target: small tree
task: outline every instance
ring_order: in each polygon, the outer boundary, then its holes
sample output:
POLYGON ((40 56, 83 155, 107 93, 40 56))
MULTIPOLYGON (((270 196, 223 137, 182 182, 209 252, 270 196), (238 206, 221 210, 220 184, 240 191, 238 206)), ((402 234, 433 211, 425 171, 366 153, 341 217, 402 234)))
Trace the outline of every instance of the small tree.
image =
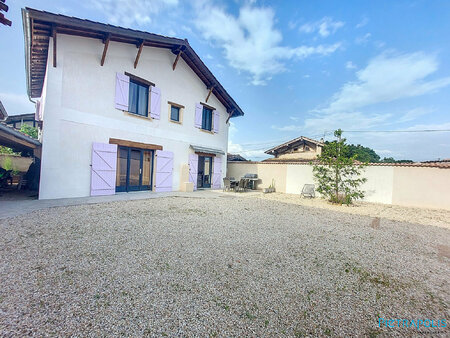
POLYGON ((348 146, 345 144, 346 138, 341 138, 342 132, 339 128, 333 133, 337 140, 327 143, 322 150, 322 154, 317 156, 319 163, 313 166, 313 174, 318 183, 317 191, 334 203, 345 204, 350 205, 355 199, 360 199, 364 197, 364 192, 358 188, 368 179, 360 177, 366 164, 355 163, 355 159, 357 155, 349 156, 348 151, 348 146))

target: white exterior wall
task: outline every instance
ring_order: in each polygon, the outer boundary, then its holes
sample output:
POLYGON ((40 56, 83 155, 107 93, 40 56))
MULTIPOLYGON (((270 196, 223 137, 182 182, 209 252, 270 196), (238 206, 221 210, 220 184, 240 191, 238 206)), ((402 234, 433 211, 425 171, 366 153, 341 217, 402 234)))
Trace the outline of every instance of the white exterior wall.
MULTIPOLYGON (((368 165, 361 176, 367 178, 367 182, 360 187, 365 193, 364 201, 376 203, 389 204, 417 207, 424 207, 450 210, 450 169, 443 169, 428 167, 415 167, 388 165, 378 166, 368 165)), ((273 178, 276 183, 276 191, 293 194, 300 194, 304 184, 316 184, 313 175, 313 166, 305 164, 285 164, 265 162, 228 162, 228 175, 238 178, 247 173, 257 173, 260 180, 257 186, 260 189, 267 187, 271 184, 273 178)))
MULTIPOLYGON (((163 146, 163 150, 172 151, 174 155, 173 190, 179 190, 181 166, 188 163, 189 154, 194 152, 188 147, 192 144, 223 150, 227 154, 228 135, 227 114, 225 107, 212 94, 208 101, 220 114, 219 132, 215 134, 208 133, 194 127, 195 103, 204 101, 208 93, 205 85, 181 58, 174 72, 172 68, 175 56, 170 50, 150 47, 143 47, 137 70, 133 66, 137 51, 134 45, 110 42, 104 66, 99 66, 104 44, 100 40, 64 35, 57 35, 57 68, 52 67, 52 42, 50 42, 49 57, 47 66, 45 107, 43 112, 42 159, 41 164, 40 199, 90 196, 91 162, 92 142, 109 143, 109 138, 114 138, 163 146), (124 73, 125 71, 152 82, 161 90, 161 120, 153 120, 129 114, 114 108, 115 98, 116 72, 124 73), (181 125, 168 121, 168 100, 185 106, 181 125)), ((226 172, 226 154, 222 159, 222 172, 224 177, 226 172)))

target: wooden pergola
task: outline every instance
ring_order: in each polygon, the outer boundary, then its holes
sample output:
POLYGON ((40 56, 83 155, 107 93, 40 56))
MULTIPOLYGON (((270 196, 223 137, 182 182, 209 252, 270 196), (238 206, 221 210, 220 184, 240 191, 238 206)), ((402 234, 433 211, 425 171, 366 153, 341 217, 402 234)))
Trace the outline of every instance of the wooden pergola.
POLYGON ((4 123, 0 122, 0 145, 5 146, 11 148, 15 151, 33 151, 37 157, 40 151, 41 147, 41 143, 37 140, 9 126, 4 123))

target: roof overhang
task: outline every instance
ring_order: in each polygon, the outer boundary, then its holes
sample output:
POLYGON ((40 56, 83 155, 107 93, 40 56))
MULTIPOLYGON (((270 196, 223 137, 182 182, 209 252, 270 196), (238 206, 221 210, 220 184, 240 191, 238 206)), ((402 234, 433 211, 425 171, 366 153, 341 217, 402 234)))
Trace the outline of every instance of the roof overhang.
POLYGON ((196 152, 210 154, 221 155, 225 155, 225 153, 223 150, 211 148, 200 146, 194 145, 190 145, 191 148, 196 152))
POLYGON ((31 150, 35 149, 41 146, 41 143, 37 140, 34 139, 27 135, 22 133, 14 128, 10 127, 3 123, 0 123, 0 145, 6 146, 11 148, 16 151, 31 150))
POLYGON ((54 33, 72 35, 103 40, 107 38, 112 41, 130 44, 136 46, 145 46, 169 49, 175 54, 181 57, 226 108, 230 118, 245 115, 242 110, 215 77, 192 48, 187 40, 163 36, 146 32, 124 28, 87 20, 51 13, 30 8, 24 8, 22 13, 25 43, 25 50, 28 96, 33 99, 41 96, 46 69, 50 37, 54 33))

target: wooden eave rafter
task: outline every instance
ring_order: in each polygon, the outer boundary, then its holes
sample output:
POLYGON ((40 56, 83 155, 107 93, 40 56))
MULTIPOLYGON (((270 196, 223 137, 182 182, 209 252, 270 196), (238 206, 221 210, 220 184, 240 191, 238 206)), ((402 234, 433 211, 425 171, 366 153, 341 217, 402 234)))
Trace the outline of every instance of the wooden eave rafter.
POLYGON ((106 55, 109 45, 110 40, 111 38, 111 34, 108 34, 103 40, 104 45, 103 52, 101 60, 100 65, 103 66, 105 61, 106 55))
POLYGON ((177 64, 183 52, 184 48, 184 46, 181 46, 175 50, 172 50, 173 53, 176 54, 176 57, 173 64, 173 71, 175 71, 177 64))
MULTIPOLYGON (((105 36, 110 35, 109 41, 138 45, 141 55, 143 46, 169 49, 176 55, 172 66, 174 70, 181 57, 203 83, 209 86, 214 83, 215 87, 209 92, 208 102, 212 92, 225 107, 227 111, 234 108, 233 116, 243 115, 242 111, 190 46, 187 40, 167 37, 145 32, 113 26, 101 23, 25 8, 23 12, 23 18, 30 29, 24 32, 28 35, 29 42, 27 54, 29 67, 27 76, 28 76, 29 95, 33 98, 41 95, 46 66, 48 61, 49 38, 54 37, 53 46, 53 64, 56 68, 57 61, 56 54, 56 35, 64 34, 90 38, 99 39, 105 42, 105 36)), ((137 68, 140 59, 139 50, 134 62, 137 68)))
POLYGON ((134 68, 136 69, 141 55, 144 44, 144 40, 143 40, 136 46, 138 47, 138 51, 136 56, 134 64, 134 68))
POLYGON ((205 102, 208 102, 208 98, 209 99, 212 92, 215 86, 216 85, 212 85, 207 88, 208 90, 209 88, 209 91, 205 100, 205 102))
POLYGON ((53 24, 52 27, 52 31, 51 29, 52 34, 53 46, 53 67, 55 67, 56 69, 57 63, 57 39, 56 25, 53 24))

